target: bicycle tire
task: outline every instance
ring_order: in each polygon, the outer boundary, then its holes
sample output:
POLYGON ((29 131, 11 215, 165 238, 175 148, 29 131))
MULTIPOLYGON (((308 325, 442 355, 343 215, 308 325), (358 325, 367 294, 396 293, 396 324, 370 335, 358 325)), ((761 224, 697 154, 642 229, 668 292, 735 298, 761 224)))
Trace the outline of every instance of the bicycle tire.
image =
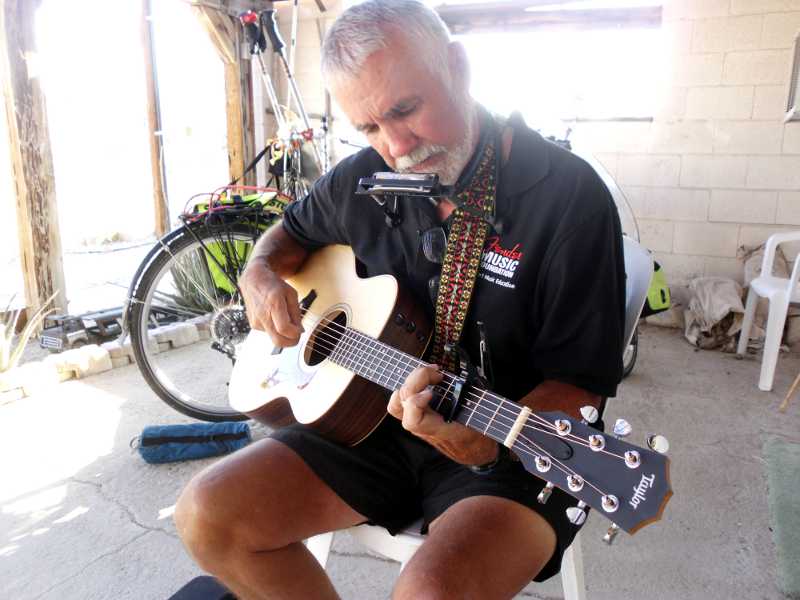
POLYGON ((623 354, 623 368, 622 377, 623 379, 629 376, 635 365, 638 355, 638 325, 634 330, 629 344, 628 345, 623 354))
MULTIPOLYGON (((247 416, 231 409, 227 403, 227 383, 234 360, 234 355, 227 355, 212 344, 220 344, 225 334, 215 335, 233 323, 241 324, 242 315, 246 326, 243 302, 235 282, 243 270, 253 244, 275 217, 267 216, 258 223, 230 223, 223 217, 210 224, 201 222, 185 225, 162 239, 149 257, 131 287, 129 327, 133 352, 139 369, 147 383, 160 399, 182 414, 205 421, 247 420, 247 416), (162 340, 176 327, 163 329, 164 325, 188 322, 194 323, 198 338, 203 338, 207 323, 208 339, 199 339, 190 344, 176 343, 178 336, 170 341, 153 340, 153 332, 160 333, 162 340), (212 259, 215 249, 223 253, 228 252, 227 260, 212 259), (215 261, 218 270, 222 269, 228 282, 212 273, 215 261), (199 271, 189 273, 195 266, 199 271), (187 361, 193 368, 186 369, 187 361)), ((196 334, 186 335, 193 340, 196 334)))

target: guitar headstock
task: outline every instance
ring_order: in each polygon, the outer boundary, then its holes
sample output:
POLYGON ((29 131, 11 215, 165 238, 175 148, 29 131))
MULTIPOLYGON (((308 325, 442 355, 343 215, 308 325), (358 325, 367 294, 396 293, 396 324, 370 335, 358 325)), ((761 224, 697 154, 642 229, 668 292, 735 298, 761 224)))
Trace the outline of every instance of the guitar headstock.
POLYGON ((579 420, 559 412, 531 413, 512 447, 528 471, 549 482, 540 496, 540 501, 545 500, 554 485, 581 501, 579 506, 568 511, 568 519, 580 525, 586 517, 584 506, 589 506, 616 524, 609 531, 608 542, 618 528, 632 534, 642 527, 659 519, 672 493, 669 475, 669 459, 663 454, 669 446, 663 436, 652 436, 648 440, 648 448, 638 447, 621 439, 631 431, 626 422, 618 421, 615 434, 607 434, 591 427, 586 420, 579 420))

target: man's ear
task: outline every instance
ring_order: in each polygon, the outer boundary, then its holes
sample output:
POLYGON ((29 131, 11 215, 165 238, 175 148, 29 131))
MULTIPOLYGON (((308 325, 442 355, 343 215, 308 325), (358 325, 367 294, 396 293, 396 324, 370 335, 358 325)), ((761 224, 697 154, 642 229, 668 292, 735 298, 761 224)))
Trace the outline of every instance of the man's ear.
POLYGON ((470 74, 469 63, 464 45, 457 41, 451 41, 448 46, 448 60, 452 83, 452 87, 466 93, 469 91, 470 79, 470 74))

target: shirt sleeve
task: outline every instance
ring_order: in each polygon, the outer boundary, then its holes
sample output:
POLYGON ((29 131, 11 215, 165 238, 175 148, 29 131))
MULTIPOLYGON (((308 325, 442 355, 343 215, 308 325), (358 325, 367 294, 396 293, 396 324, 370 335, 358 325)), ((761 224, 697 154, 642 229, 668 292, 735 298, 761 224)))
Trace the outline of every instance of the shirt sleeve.
POLYGON ((315 250, 327 245, 338 244, 350 244, 342 223, 343 205, 344 199, 336 184, 338 171, 334 169, 321 177, 313 186, 309 194, 303 199, 290 203, 285 209, 283 219, 283 226, 287 233, 301 245, 309 250, 315 250))
POLYGON ((547 253, 533 305, 533 318, 538 334, 532 348, 532 360, 545 378, 565 382, 606 397, 614 396, 622 373, 622 362, 625 301, 625 275, 620 222, 616 209, 607 192, 599 182, 584 182, 583 193, 605 194, 607 201, 591 203, 595 210, 585 215, 553 242, 547 253))

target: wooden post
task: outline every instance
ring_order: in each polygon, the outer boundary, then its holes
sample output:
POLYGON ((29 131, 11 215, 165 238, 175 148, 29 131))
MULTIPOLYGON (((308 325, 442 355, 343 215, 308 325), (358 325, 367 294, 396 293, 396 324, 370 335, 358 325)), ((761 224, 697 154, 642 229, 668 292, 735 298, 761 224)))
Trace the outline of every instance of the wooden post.
POLYGON ((227 137, 230 180, 236 179, 241 176, 244 170, 248 144, 252 149, 252 142, 246 141, 251 138, 252 132, 245 132, 245 120, 252 124, 252 118, 246 119, 246 110, 252 106, 251 95, 243 84, 242 61, 238 42, 240 26, 236 19, 212 8, 201 5, 194 5, 193 10, 208 33, 217 52, 224 65, 226 100, 227 137))
POLYGON ((154 230, 156 235, 160 238, 168 232, 170 227, 168 204, 166 194, 166 181, 164 165, 164 149, 161 125, 160 105, 158 95, 157 72, 153 50, 152 28, 151 13, 152 15, 151 0, 142 0, 141 27, 141 34, 144 60, 147 100, 149 143, 153 190, 155 225, 154 230))
POLYGON ((8 125, 10 152, 15 189, 21 260, 23 269, 26 301, 31 315, 54 293, 53 306, 61 311, 66 311, 67 305, 51 148, 49 139, 45 100, 35 69, 36 54, 34 28, 34 16, 42 0, 0 0, 0 71, 2 75, 8 125))

